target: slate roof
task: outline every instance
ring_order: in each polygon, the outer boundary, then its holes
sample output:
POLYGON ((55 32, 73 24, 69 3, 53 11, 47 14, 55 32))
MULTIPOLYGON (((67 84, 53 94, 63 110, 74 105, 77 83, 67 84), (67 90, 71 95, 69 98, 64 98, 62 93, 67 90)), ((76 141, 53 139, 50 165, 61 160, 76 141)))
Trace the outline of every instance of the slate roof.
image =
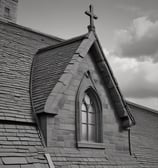
POLYGON ((78 150, 73 149, 61 149, 53 148, 53 152, 51 154, 52 159, 54 164, 56 168, 72 168, 70 167, 77 168, 140 168, 140 166, 136 159, 132 156, 130 156, 128 152, 120 151, 119 152, 115 150, 111 151, 107 149, 102 151, 92 151, 94 150, 89 151, 88 149, 82 150, 82 153, 79 153, 78 150))
POLYGON ((29 87, 30 69, 33 57, 39 48, 42 48, 50 45, 51 44, 55 44, 59 43, 59 39, 57 40, 42 34, 36 33, 16 24, 0 21, 0 120, 8 120, 24 122, 32 123, 34 120, 30 103, 29 87))
POLYGON ((34 119, 30 102, 29 85, 30 69, 33 57, 37 50, 44 47, 61 42, 60 39, 51 37, 41 33, 36 32, 32 30, 16 24, 1 20, 0 21, 0 167, 3 168, 44 168, 48 168, 48 165, 44 155, 45 153, 37 125, 34 119))
MULTIPOLYGON (((37 113, 43 112, 45 102, 52 90, 58 82, 63 73, 68 65, 70 65, 74 54, 78 54, 77 56, 83 57, 86 48, 88 50, 87 46, 84 48, 81 47, 82 42, 90 39, 88 34, 62 42, 62 40, 56 38, 52 39, 41 34, 23 28, 10 23, 2 24, 0 21, 0 48, 1 64, 0 68, 1 72, 0 89, 0 161, 0 167, 5 168, 48 168, 47 161, 44 156, 45 152, 37 126, 34 120, 30 104, 29 85, 30 68, 32 62, 31 79, 32 94, 33 104, 35 105, 37 113), (39 48, 41 48, 34 57, 33 64, 32 61, 32 57, 39 48), (82 52, 78 50, 80 48, 82 52), (44 71, 44 74, 40 73, 44 71), (55 44, 60 42, 60 44, 55 44), (54 45, 49 46, 50 44, 54 45)), ((138 167, 135 158, 131 157, 126 153, 111 153, 106 149, 105 153, 108 151, 107 158, 98 152, 98 158, 94 157, 92 152, 90 156, 85 151, 83 155, 78 155, 78 151, 75 149, 70 151, 69 156, 65 158, 64 149, 58 155, 51 153, 52 158, 56 165, 66 167, 66 164, 70 164, 74 167, 79 167, 78 165, 82 162, 84 167, 97 167, 98 163, 106 167, 126 167, 128 162, 128 167, 138 167)), ((125 108, 127 108, 119 89, 117 83, 105 58, 103 65, 106 64, 108 68, 102 67, 101 61, 98 65, 101 71, 105 74, 110 71, 108 76, 105 75, 105 80, 109 90, 114 99, 113 99, 116 104, 121 99, 125 108)), ((98 40, 95 35, 95 39, 91 39, 91 42, 97 41, 98 45, 98 40)), ((155 160, 151 161, 157 164, 155 160)), ((60 149, 54 149, 55 151, 60 149)), ((152 154, 150 158, 153 158, 152 154)))
MULTIPOLYGON (((48 168, 47 161, 44 156, 45 152, 36 122, 34 120, 31 105, 29 91, 29 80, 31 64, 32 64, 31 77, 32 82, 30 86, 33 90, 32 95, 33 103, 35 106, 37 112, 43 112, 45 103, 50 93, 57 83, 68 65, 70 65, 74 54, 78 54, 77 56, 83 57, 86 48, 88 50, 87 46, 82 47, 80 46, 83 41, 89 39, 88 34, 62 42, 62 40, 55 37, 48 36, 37 32, 12 23, 6 22, 5 23, 0 21, 0 58, 1 56, 0 65, 0 106, 0 167, 5 168, 48 168), (39 48, 41 48, 35 56, 32 63, 32 57, 39 48), (82 51, 82 52, 78 50, 79 47, 82 51), (60 44, 55 44, 60 42, 60 44)), ((90 156, 85 150, 82 155, 78 155, 78 151, 75 149, 69 151, 69 156, 65 158, 64 149, 57 155, 52 153, 52 158, 56 165, 67 167, 66 164, 70 164, 74 167, 77 168, 80 163, 83 162, 82 167, 97 167, 98 163, 106 167, 128 167, 138 167, 135 158, 131 157, 126 153, 111 153, 106 149, 105 154, 107 151, 107 158, 98 152, 98 158, 93 157, 93 151, 90 156)), ((103 64, 107 64, 107 69, 102 67, 102 63, 98 63, 100 70, 104 72, 111 72, 105 78, 106 83, 111 94, 115 98, 113 99, 116 104, 120 98, 125 108, 127 108, 112 72, 105 58, 103 64)), ((155 157, 155 160, 147 160, 153 164, 157 164, 156 159, 156 152, 154 157, 152 152, 151 158, 155 157)), ((96 35, 94 40, 98 42, 96 35)), ((91 38, 91 42, 95 42, 91 38)), ((141 161, 145 161, 143 157, 141 161)))
POLYGON ((141 110, 146 111, 152 113, 158 114, 158 110, 153 109, 145 106, 143 106, 139 104, 129 101, 126 100, 126 103, 130 106, 134 106, 136 108, 143 109, 141 110))
POLYGON ((44 106, 49 95, 63 73, 66 67, 70 61, 71 61, 72 57, 79 46, 82 40, 85 36, 83 35, 66 41, 59 44, 40 49, 34 57, 32 66, 31 79, 31 83, 30 88, 31 86, 32 95, 33 105, 37 113, 45 112, 44 111, 44 106))
POLYGON ((18 124, 13 123, 1 122, 0 127, 0 167, 4 167, 1 165, 6 165, 6 167, 10 168, 15 167, 12 165, 16 165, 16 168, 20 168, 21 165, 26 166, 24 165, 28 165, 31 166, 27 168, 34 168, 37 166, 41 167, 39 166, 46 165, 47 163, 44 156, 44 151, 42 143, 37 130, 36 125, 27 125, 16 123, 18 124))

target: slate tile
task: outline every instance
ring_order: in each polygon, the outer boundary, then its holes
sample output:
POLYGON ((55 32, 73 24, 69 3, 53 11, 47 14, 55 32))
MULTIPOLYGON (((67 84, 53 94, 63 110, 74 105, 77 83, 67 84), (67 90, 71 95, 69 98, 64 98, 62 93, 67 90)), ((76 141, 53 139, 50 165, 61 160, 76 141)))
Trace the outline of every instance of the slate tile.
POLYGON ((33 164, 28 164, 30 165, 21 165, 21 168, 35 168, 33 164))
POLYGON ((27 162, 26 158, 22 157, 2 157, 2 160, 5 165, 9 165, 20 164, 27 164, 27 162))
POLYGON ((20 168, 20 165, 0 165, 0 168, 20 168))
POLYGON ((17 137, 7 137, 7 140, 10 141, 18 141, 20 139, 17 137))
POLYGON ((40 166, 42 165, 38 163, 34 163, 34 168, 43 168, 40 166))

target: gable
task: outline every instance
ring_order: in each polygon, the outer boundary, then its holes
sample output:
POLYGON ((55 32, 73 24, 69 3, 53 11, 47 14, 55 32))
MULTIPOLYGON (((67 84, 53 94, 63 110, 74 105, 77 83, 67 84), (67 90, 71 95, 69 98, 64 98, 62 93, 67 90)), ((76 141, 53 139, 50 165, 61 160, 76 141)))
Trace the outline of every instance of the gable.
POLYGON ((66 90, 67 87, 73 75, 77 70, 77 68, 89 51, 91 52, 94 57, 94 60, 101 76, 104 82, 104 85, 109 88, 108 89, 116 111, 121 121, 124 126, 122 127, 126 128, 135 123, 134 119, 130 113, 130 112, 124 101, 123 97, 119 89, 118 85, 116 81, 109 65, 104 55, 98 40, 97 36, 92 32, 91 32, 85 37, 87 38, 83 39, 77 50, 75 52, 72 58, 72 59, 65 69, 66 73, 63 73, 59 80, 61 82, 56 84, 49 96, 46 102, 45 107, 45 112, 57 114, 57 106, 58 102, 66 90), (62 82, 64 84, 67 77, 66 84, 62 86, 62 82))
MULTIPOLYGON (((95 57, 93 54, 92 50, 90 49, 86 56, 84 58, 79 67, 76 75, 75 76, 75 80, 77 84, 76 78, 79 79, 79 78, 82 79, 85 73, 89 72, 91 80, 92 80, 93 84, 93 88, 95 88, 97 94, 98 94, 100 101, 101 99, 103 118, 103 127, 105 127, 104 130, 106 130, 106 124, 113 124, 116 130, 122 129, 121 126, 122 126, 120 120, 119 115, 116 108, 115 108, 113 100, 111 97, 108 86, 106 85, 105 84, 105 83, 98 67, 96 63, 95 57)), ((82 81, 78 80, 78 84, 79 83, 82 81)), ((106 137, 102 138, 105 139, 105 138, 106 137)))
POLYGON ((49 113, 43 114, 45 116, 46 128, 43 132, 46 132, 46 139, 48 148, 55 166, 59 165, 75 166, 88 165, 92 167, 99 166, 105 167, 106 165, 110 165, 114 157, 121 157, 120 155, 126 159, 120 163, 114 163, 113 165, 119 164, 122 167, 126 165, 128 159, 128 164, 135 165, 137 164, 133 158, 129 156, 127 137, 127 131, 120 132, 120 127, 119 120, 116 113, 111 99, 109 96, 107 87, 103 86, 105 85, 101 75, 93 57, 94 56, 91 52, 91 50, 88 51, 84 57, 79 56, 75 53, 72 58, 72 59, 66 68, 63 75, 62 75, 50 94, 47 100, 45 107, 45 112, 47 109, 49 113), (77 121, 76 100, 77 93, 87 70, 91 73, 92 81, 89 76, 87 83, 91 83, 91 87, 96 87, 103 109, 102 111, 103 115, 103 132, 102 134, 103 138, 103 142, 88 144, 81 144, 77 146, 77 141, 78 129, 76 126, 77 121))

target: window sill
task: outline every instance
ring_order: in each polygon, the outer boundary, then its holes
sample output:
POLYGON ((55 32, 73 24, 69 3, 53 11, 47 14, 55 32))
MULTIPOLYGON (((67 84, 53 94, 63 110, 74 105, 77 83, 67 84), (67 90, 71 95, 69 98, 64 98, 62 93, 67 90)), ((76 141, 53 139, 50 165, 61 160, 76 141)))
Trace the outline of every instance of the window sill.
POLYGON ((77 142, 77 147, 80 148, 88 148, 101 149, 105 149, 105 144, 103 143, 87 142, 85 142, 79 141, 81 142, 77 142))

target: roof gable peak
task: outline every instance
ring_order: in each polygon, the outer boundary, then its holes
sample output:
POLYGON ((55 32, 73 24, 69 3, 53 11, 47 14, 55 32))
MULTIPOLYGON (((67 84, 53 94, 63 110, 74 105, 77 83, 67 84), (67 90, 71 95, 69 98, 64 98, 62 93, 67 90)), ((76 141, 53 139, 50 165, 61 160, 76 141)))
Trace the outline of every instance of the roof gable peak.
POLYGON ((47 100, 45 106, 45 111, 46 113, 50 113, 54 112, 53 116, 57 114, 56 108, 58 101, 62 96, 66 90, 73 76, 76 72, 82 60, 87 54, 88 52, 92 52, 92 56, 95 58, 95 62, 100 72, 106 87, 107 87, 111 95, 111 98, 114 104, 116 110, 120 119, 122 122, 124 128, 126 129, 131 126, 135 124, 135 121, 129 110, 118 86, 117 82, 107 61, 97 36, 95 32, 91 31, 91 33, 90 31, 86 37, 87 38, 83 38, 79 46, 72 57, 71 61, 69 63, 65 69, 64 73, 61 76, 59 80, 56 84, 47 100))

